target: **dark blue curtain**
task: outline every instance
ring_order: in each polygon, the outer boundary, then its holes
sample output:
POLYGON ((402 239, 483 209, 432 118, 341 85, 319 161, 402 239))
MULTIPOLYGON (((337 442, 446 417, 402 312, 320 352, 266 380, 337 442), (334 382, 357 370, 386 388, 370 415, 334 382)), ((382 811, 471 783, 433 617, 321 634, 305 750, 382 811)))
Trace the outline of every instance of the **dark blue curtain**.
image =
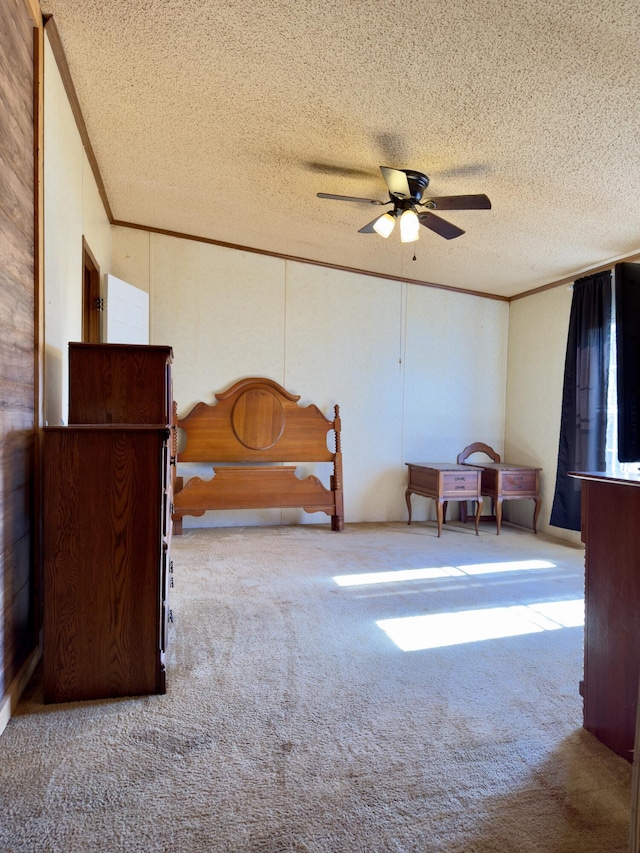
POLYGON ((580 481, 568 476, 569 471, 604 471, 606 466, 605 453, 612 291, 610 270, 577 280, 574 284, 565 365, 556 485, 550 521, 550 525, 573 530, 581 530, 581 496, 580 481))

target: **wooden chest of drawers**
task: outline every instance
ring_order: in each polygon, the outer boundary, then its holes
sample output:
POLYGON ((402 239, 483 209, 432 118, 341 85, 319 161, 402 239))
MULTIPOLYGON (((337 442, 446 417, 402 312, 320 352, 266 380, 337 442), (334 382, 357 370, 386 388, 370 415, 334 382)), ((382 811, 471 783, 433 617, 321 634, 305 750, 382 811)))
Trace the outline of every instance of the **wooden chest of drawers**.
POLYGON ((172 349, 167 346, 73 343, 69 344, 69 426, 44 428, 43 460, 44 692, 47 703, 166 692, 165 656, 170 614, 168 598, 173 566, 170 558, 172 485, 172 349))
POLYGON ((451 463, 432 463, 408 463, 409 482, 405 494, 409 515, 409 524, 411 524, 412 513, 411 504, 411 494, 415 493, 435 500, 438 529, 438 536, 441 536, 447 501, 463 501, 472 500, 477 502, 476 521, 476 534, 478 534, 478 525, 482 507, 481 482, 481 470, 470 466, 451 463))
POLYGON ((55 702, 161 693, 166 691, 165 660, 171 567, 169 555, 171 529, 170 506, 169 429, 165 426, 119 425, 45 426, 43 486, 45 508, 43 530, 44 596, 44 702, 55 702))
POLYGON ((110 423, 172 424, 173 416, 172 364, 173 354, 170 346, 99 343, 93 344, 71 342, 69 346, 69 424, 110 423))

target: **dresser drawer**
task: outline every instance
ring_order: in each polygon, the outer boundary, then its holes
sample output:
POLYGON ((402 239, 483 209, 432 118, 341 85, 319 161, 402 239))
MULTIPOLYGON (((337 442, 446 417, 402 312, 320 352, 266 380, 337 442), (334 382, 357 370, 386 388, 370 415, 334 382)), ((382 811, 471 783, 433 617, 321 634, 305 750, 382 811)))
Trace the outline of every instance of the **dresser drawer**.
POLYGON ((457 472, 445 473, 443 476, 443 497, 457 497, 464 496, 477 497, 479 489, 479 480, 480 472, 474 471, 472 472, 457 472))
POLYGON ((536 490, 536 471, 514 471, 512 472, 504 472, 502 479, 502 493, 505 495, 509 494, 528 493, 534 494, 536 490))

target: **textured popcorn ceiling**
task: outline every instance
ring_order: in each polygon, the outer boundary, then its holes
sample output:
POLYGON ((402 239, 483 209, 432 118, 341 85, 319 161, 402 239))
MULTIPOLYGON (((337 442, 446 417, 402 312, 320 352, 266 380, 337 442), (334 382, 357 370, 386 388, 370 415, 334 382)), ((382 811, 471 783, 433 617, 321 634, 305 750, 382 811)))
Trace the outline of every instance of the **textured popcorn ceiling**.
POLYGON ((54 14, 86 124, 115 219, 344 266, 501 295, 513 295, 640 251, 640 5, 637 0, 377 0, 108 0, 42 0, 42 12, 54 14), (424 171, 432 180, 426 195, 487 193, 493 210, 441 213, 467 233, 449 242, 423 227, 418 243, 403 247, 396 232, 388 239, 356 233, 380 211, 370 206, 315 198, 318 191, 383 199, 387 196, 379 165, 424 171))

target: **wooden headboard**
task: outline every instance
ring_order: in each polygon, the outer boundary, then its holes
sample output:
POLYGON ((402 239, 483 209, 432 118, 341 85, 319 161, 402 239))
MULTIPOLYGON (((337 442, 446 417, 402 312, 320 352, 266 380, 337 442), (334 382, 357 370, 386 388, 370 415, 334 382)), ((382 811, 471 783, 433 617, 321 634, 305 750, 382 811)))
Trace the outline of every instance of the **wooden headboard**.
POLYGON ((212 406, 199 402, 184 418, 178 419, 174 403, 174 425, 184 433, 184 447, 178 452, 176 431, 174 453, 177 463, 221 463, 220 467, 213 467, 214 477, 210 481, 194 477, 185 482, 179 475, 175 479, 173 502, 174 533, 181 533, 183 515, 201 516, 206 510, 301 507, 308 512, 324 512, 331 516, 332 530, 342 530, 344 526, 340 408, 335 406, 335 420, 328 420, 315 405, 298 406, 299 395, 293 395, 273 380, 253 376, 239 381, 226 391, 215 395, 218 402, 212 406), (334 462, 328 489, 316 476, 298 479, 294 465, 281 465, 287 462, 334 462), (335 433, 335 450, 329 450, 327 440, 330 430, 335 433))

